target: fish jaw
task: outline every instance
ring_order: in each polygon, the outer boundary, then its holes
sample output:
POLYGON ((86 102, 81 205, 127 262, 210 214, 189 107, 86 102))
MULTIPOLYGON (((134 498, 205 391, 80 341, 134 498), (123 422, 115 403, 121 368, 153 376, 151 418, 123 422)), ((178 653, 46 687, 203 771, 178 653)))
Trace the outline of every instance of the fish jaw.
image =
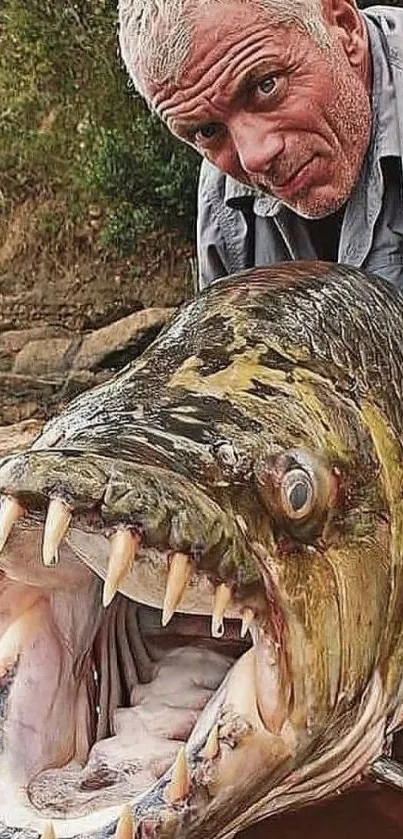
MULTIPOLYGON (((119 609, 119 596, 129 605, 135 601, 157 609, 168 610, 166 624, 170 624, 175 610, 189 616, 212 616, 211 633, 219 648, 226 620, 237 620, 240 655, 230 676, 201 714, 189 742, 201 754, 200 787, 202 791, 202 776, 210 776, 219 753, 221 770, 214 783, 223 790, 230 783, 233 751, 246 738, 254 775, 267 774, 261 757, 270 754, 275 765, 289 757, 290 745, 279 734, 287 715, 288 693, 285 664, 280 646, 275 644, 270 634, 280 621, 267 600, 260 570, 245 541, 244 522, 240 528, 235 516, 181 476, 139 466, 116 464, 94 454, 36 449, 3 461, 0 480, 4 494, 2 539, 5 543, 0 566, 9 586, 4 596, 17 599, 20 588, 28 600, 32 589, 42 593, 48 626, 59 621, 51 609, 67 587, 66 610, 71 602, 70 633, 78 620, 77 608, 93 613, 90 631, 83 640, 63 636, 62 648, 69 649, 69 669, 73 674, 79 661, 84 660, 84 686, 94 694, 90 662, 95 635, 103 630, 99 578, 110 582, 109 546, 120 536, 123 546, 136 543, 122 574, 114 579, 112 601, 104 602, 108 609, 119 609), (239 635, 247 632, 258 618, 261 628, 256 636, 257 651, 267 630, 272 655, 269 683, 271 699, 259 702, 255 674, 257 653, 239 635), (182 590, 174 587, 171 604, 166 600, 174 568, 182 590), (77 586, 84 600, 80 606, 75 578, 76 567, 84 568, 77 586), (259 709, 264 706, 265 722, 259 709), (144 515, 136 520, 136 510, 144 515)), ((11 662, 18 667, 12 696, 19 696, 19 709, 9 724, 7 766, 20 788, 29 787, 31 797, 35 797, 36 777, 46 779, 53 766, 69 765, 84 757, 77 753, 73 719, 70 723, 67 752, 58 753, 55 723, 49 718, 49 736, 57 752, 41 754, 41 732, 35 754, 21 758, 17 728, 26 722, 18 673, 24 673, 34 650, 43 649, 50 632, 41 621, 33 626, 28 606, 21 619, 29 635, 26 653, 24 637, 11 662)), ((56 643, 56 670, 66 672, 67 665, 56 643)), ((218 819, 226 819, 227 800, 219 798, 218 819)), ((164 802, 175 810, 177 793, 164 793, 164 802)), ((65 700, 74 717, 75 702, 69 692, 65 700)), ((77 699, 83 716, 81 691, 73 684, 77 699)), ((61 832, 69 836, 68 820, 62 820, 61 832)), ((19 614, 11 624, 17 634, 19 614)), ((40 823, 39 818, 25 815, 34 824, 40 823)), ((73 836, 78 820, 70 820, 73 836)), ((105 825, 110 818, 105 810, 105 825)), ((94 735, 87 731, 89 742, 94 735)))
MULTIPOLYGON (((376 671, 357 709, 355 722, 345 732, 341 725, 339 740, 335 729, 332 746, 318 756, 314 743, 307 743, 306 732, 299 732, 286 721, 280 733, 273 736, 256 717, 250 692, 247 700, 234 691, 235 681, 226 685, 234 736, 227 742, 227 730, 224 722, 219 749, 213 759, 200 761, 198 726, 190 739, 187 750, 188 793, 184 798, 173 803, 169 801, 169 789, 173 782, 173 773, 169 772, 137 805, 136 813, 141 835, 171 837, 215 835, 220 839, 229 839, 248 825, 280 813, 328 798, 362 781, 368 766, 384 749, 386 711, 385 691, 380 674, 376 671), (235 725, 234 710, 242 708, 244 724, 235 725), (246 719, 254 722, 247 725, 246 719)), ((253 656, 247 654, 248 660, 244 660, 241 666, 246 670, 253 666, 253 656)), ((236 674, 233 670, 227 682, 236 674)))
MULTIPOLYGON (((357 670, 358 676, 345 704, 340 677, 343 654, 336 585, 320 552, 291 556, 276 548, 267 524, 255 532, 222 494, 220 503, 182 476, 159 467, 123 463, 94 453, 37 448, 4 461, 0 473, 0 487, 12 501, 17 518, 1 560, 4 572, 21 583, 45 587, 66 571, 62 558, 55 568, 38 567, 42 525, 50 540, 63 536, 72 557, 111 585, 112 599, 118 590, 126 599, 165 611, 168 630, 175 610, 189 616, 212 615, 211 632, 220 642, 225 619, 244 620, 246 611, 252 613, 252 646, 240 655, 201 712, 191 734, 170 768, 156 781, 130 799, 142 836, 205 836, 205 832, 224 837, 266 815, 286 808, 291 796, 294 805, 303 802, 310 781, 317 797, 330 794, 340 785, 339 763, 345 757, 344 786, 355 782, 368 759, 379 755, 387 714, 383 691, 370 719, 368 745, 349 763, 347 751, 353 752, 367 705, 363 695, 377 661, 357 670), (295 586, 295 568, 303 579, 308 568, 313 601, 320 603, 323 592, 329 592, 326 610, 312 618, 300 605, 301 586, 295 586), (20 540, 32 530, 36 531, 36 549, 27 570, 20 540), (124 571, 111 581, 109 567, 117 536, 122 542, 116 549, 124 571), (298 771, 303 775, 312 762, 312 774, 299 793, 298 771), (330 756, 323 773, 315 758, 319 751, 330 756), (335 737, 347 743, 345 756, 334 749, 335 737), (166 599, 172 577, 179 581, 169 604, 166 599), (49 525, 50 510, 59 524, 49 525), (257 540, 266 534, 266 546, 257 540)), ((374 551, 374 577, 383 571, 374 551)), ((55 560, 60 546, 52 541, 55 560)), ((378 643, 375 636, 369 645, 372 651, 378 643)), ((66 819, 61 830, 69 835, 66 819)), ((98 593, 97 612, 102 611, 98 593)))
POLYGON ((40 524, 46 520, 44 532, 45 554, 49 553, 48 534, 55 504, 58 508, 55 514, 59 525, 60 517, 64 518, 58 541, 66 535, 72 547, 101 577, 106 578, 108 573, 109 538, 126 530, 136 544, 134 552, 138 562, 134 563, 132 555, 126 570, 131 573, 121 574, 116 589, 141 602, 145 590, 144 602, 157 608, 161 607, 169 573, 169 557, 178 553, 191 556, 194 579, 188 603, 188 592, 184 591, 184 609, 197 612, 196 598, 201 597, 199 612, 206 613, 206 597, 210 598, 218 584, 228 584, 235 601, 240 591, 244 603, 247 590, 253 593, 262 589, 261 576, 249 547, 244 520, 234 510, 224 493, 219 501, 181 475, 161 468, 127 463, 88 452, 47 449, 29 451, 3 461, 0 479, 2 492, 11 498, 22 515, 22 526, 40 524))
MULTIPOLYGON (((157 783, 130 801, 140 835, 155 837, 218 835, 224 839, 253 821, 288 808, 291 796, 295 806, 306 799, 310 781, 316 798, 331 794, 340 784, 340 766, 345 760, 344 785, 353 784, 367 760, 380 754, 385 722, 384 694, 377 680, 374 700, 364 699, 357 709, 353 724, 351 717, 337 731, 344 736, 345 750, 332 750, 336 733, 334 729, 328 744, 328 759, 324 767, 316 766, 314 756, 310 774, 310 754, 314 755, 324 730, 309 731, 309 709, 299 706, 296 718, 292 703, 295 687, 292 673, 288 668, 289 649, 285 641, 292 631, 278 604, 275 611, 273 605, 279 595, 274 577, 269 580, 267 571, 262 574, 266 596, 266 622, 259 627, 251 624, 253 645, 236 660, 211 699, 203 709, 183 750, 157 783), (364 729, 370 731, 361 752, 356 742, 364 729), (358 753, 356 761, 348 759, 355 747, 358 753)), ((57 588, 58 575, 65 575, 59 585, 64 586, 73 560, 62 555, 56 568, 37 567, 41 539, 38 527, 36 531, 36 548, 30 567, 30 578, 43 592, 50 583, 57 588)), ((18 564, 25 530, 16 526, 12 532, 2 557, 3 568, 22 582, 24 571, 18 564)), ((60 820, 58 834, 68 836, 92 826, 89 816, 79 820, 60 820)), ((75 557, 82 551, 85 557, 84 537, 79 528, 74 526, 67 539, 75 557)), ((113 808, 94 814, 93 824, 113 825, 113 808)), ((97 603, 98 616, 101 608, 99 588, 90 590, 97 603)), ((81 580, 82 590, 92 577, 89 571, 81 580)), ((234 614, 241 615, 241 603, 234 607, 234 614)), ((94 554, 99 556, 102 552, 98 543, 94 554)), ((334 709, 328 707, 328 722, 334 709)), ((21 467, 13 472, 21 475, 21 467)), ((26 472, 23 477, 26 487, 26 472)))

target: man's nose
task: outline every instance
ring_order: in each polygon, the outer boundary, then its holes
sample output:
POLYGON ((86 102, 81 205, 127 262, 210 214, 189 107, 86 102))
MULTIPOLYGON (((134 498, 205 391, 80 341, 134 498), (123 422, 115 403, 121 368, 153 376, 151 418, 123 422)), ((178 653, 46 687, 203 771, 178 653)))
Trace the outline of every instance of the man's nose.
POLYGON ((249 174, 256 174, 268 172, 274 160, 282 151, 284 147, 284 142, 282 134, 271 126, 268 121, 261 119, 256 115, 247 115, 243 114, 233 121, 230 128, 234 144, 242 169, 249 174))

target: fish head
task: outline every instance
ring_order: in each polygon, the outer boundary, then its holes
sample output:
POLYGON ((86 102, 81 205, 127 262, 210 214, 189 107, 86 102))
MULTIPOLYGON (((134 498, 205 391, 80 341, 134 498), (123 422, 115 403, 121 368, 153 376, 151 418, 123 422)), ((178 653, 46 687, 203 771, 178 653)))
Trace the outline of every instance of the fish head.
POLYGON ((386 734, 399 718, 402 590, 399 542, 401 527, 401 452, 396 404, 378 381, 379 368, 388 371, 386 356, 401 301, 358 271, 314 263, 262 269, 222 281, 185 307, 141 358, 103 386, 78 398, 50 423, 29 451, 6 458, 0 466, 3 542, 0 606, 4 603, 5 627, 0 644, 0 666, 10 680, 0 810, 5 822, 40 828, 44 817, 56 819, 60 837, 114 830, 119 806, 128 804, 135 817, 138 837, 227 837, 267 816, 329 796, 356 782, 383 749, 386 734), (36 721, 32 750, 21 747, 21 729, 31 723, 32 686, 46 686, 42 721, 36 721))

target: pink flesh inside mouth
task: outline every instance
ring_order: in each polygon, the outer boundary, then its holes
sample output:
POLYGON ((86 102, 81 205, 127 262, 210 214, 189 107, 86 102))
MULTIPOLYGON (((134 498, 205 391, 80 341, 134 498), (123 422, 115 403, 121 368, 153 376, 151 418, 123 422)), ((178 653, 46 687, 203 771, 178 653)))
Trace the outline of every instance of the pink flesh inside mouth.
MULTIPOLYGON (((241 614, 223 621, 223 633, 213 639, 211 629, 212 598, 210 614, 174 614, 166 627, 161 627, 161 611, 118 593, 105 610, 102 601, 102 580, 75 555, 65 542, 60 546, 58 566, 46 569, 40 562, 41 531, 15 527, 2 558, 3 571, 0 586, 0 659, 5 708, 3 738, 1 799, 10 801, 14 797, 30 812, 31 826, 34 811, 42 818, 79 819, 133 801, 158 780, 174 762, 207 707, 213 704, 233 665, 251 648, 251 636, 241 638, 241 614)), ((217 712, 207 713, 197 737, 205 741, 217 712)), ((12 822, 15 800, 8 813, 12 822)))

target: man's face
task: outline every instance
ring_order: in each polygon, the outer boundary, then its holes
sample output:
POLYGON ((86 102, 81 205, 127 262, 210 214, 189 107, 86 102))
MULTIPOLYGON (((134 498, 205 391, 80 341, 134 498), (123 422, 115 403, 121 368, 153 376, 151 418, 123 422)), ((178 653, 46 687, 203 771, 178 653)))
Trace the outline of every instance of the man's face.
MULTIPOLYGON (((347 200, 357 180, 369 141, 371 116, 365 73, 368 56, 365 35, 356 34, 358 15, 350 6, 344 17, 332 15, 326 23, 332 42, 331 49, 318 46, 308 34, 293 27, 281 28, 271 25, 267 16, 252 4, 242 4, 230 0, 225 4, 210 5, 199 19, 193 35, 192 48, 177 85, 155 85, 149 90, 152 104, 174 134, 194 147, 220 169, 240 181, 276 197, 303 216, 317 218, 335 211, 347 200)), ((341 6, 345 0, 335 0, 341 6)))

